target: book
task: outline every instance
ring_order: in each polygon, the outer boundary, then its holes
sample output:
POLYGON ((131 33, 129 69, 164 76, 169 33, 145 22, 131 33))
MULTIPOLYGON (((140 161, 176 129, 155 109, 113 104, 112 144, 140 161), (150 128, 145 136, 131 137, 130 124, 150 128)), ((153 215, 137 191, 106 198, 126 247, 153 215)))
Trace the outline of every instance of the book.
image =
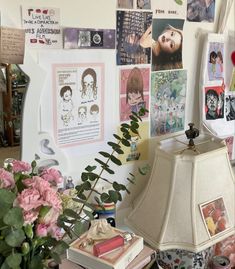
MULTIPOLYGON (((93 245, 86 244, 86 246, 81 247, 83 243, 87 241, 87 231, 79 238, 72 243, 67 251, 67 259, 81 266, 91 269, 121 269, 126 268, 129 263, 143 250, 144 246, 142 237, 136 235, 129 241, 122 246, 116 249, 111 252, 105 254, 100 257, 93 256, 93 245)), ((121 235, 125 232, 115 228, 116 233, 121 235)))
POLYGON ((156 260, 156 250, 155 250, 150 247, 146 245, 145 244, 143 249, 136 257, 132 262, 130 262, 126 268, 127 269, 141 269, 145 266, 149 264, 151 261, 156 260))

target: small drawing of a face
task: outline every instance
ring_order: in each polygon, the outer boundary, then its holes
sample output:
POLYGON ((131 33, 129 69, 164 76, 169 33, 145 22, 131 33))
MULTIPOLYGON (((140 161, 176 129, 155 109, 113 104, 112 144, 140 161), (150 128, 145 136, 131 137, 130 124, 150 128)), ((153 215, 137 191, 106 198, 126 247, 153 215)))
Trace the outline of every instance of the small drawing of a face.
POLYGON ((140 92, 134 93, 136 92, 130 92, 132 93, 128 93, 128 101, 129 105, 134 106, 132 105, 136 105, 142 101, 143 101, 142 98, 141 94, 140 92))
POLYGON ((85 120, 87 115, 87 108, 85 107, 80 107, 78 111, 78 116, 80 119, 81 120, 85 120))
POLYGON ((94 81, 93 77, 89 74, 85 76, 84 79, 84 86, 88 92, 93 90, 94 85, 94 81))
POLYGON ((69 101, 70 100, 72 95, 70 90, 68 90, 64 92, 63 96, 63 100, 65 101, 69 101))

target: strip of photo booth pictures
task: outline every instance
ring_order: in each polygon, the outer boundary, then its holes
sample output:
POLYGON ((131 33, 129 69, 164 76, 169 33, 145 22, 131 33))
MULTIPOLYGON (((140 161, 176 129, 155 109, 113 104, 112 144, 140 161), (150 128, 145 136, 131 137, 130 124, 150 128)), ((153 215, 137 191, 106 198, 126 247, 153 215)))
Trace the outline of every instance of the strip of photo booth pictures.
POLYGON ((235 95, 226 95, 225 100, 226 101, 225 106, 225 112, 226 120, 229 121, 235 120, 235 95))
MULTIPOLYGON (((119 86, 120 84, 120 121, 122 122, 130 120, 129 115, 133 112, 137 113, 142 107, 149 109, 149 88, 150 80, 149 82, 150 72, 150 68, 145 68, 133 67, 135 68, 120 69, 119 77, 120 81, 119 86)), ((143 116, 147 117, 148 115, 143 116)))
POLYGON ((206 120, 214 120, 224 118, 224 87, 222 86, 210 86, 204 88, 205 100, 205 106, 204 110, 205 112, 205 116, 206 120))
POLYGON ((152 22, 152 12, 123 11, 119 10, 117 12, 117 23, 116 27, 117 35, 117 65, 145 64, 150 63, 151 55, 151 51, 150 47, 145 47, 141 45, 140 41, 142 36, 145 32, 152 22))
POLYGON ((115 30, 113 29, 102 29, 80 28, 66 28, 63 30, 64 36, 64 49, 75 49, 79 48, 90 49, 115 49, 115 30))
POLYGON ((224 56, 224 43, 218 42, 210 42, 209 45, 209 49, 207 58, 208 60, 207 68, 209 81, 220 80, 224 79, 224 66, 223 62, 224 56))
POLYGON ((184 20, 180 19, 153 19, 152 25, 145 33, 143 42, 149 43, 152 48, 152 71, 156 71, 178 69, 182 69, 183 67, 182 55, 183 39, 183 30, 184 20))
POLYGON ((150 110, 151 124, 150 123, 151 137, 152 137, 183 131, 185 126, 185 110, 186 100, 187 78, 187 70, 170 70, 172 71, 153 72, 151 75, 151 106, 150 110))
POLYGON ((215 0, 188 0, 187 3, 187 20, 193 22, 214 22, 215 12, 215 0))
POLYGON ((225 141, 228 151, 229 160, 233 160, 233 149, 234 137, 232 136, 228 136, 230 137, 225 138, 225 141))

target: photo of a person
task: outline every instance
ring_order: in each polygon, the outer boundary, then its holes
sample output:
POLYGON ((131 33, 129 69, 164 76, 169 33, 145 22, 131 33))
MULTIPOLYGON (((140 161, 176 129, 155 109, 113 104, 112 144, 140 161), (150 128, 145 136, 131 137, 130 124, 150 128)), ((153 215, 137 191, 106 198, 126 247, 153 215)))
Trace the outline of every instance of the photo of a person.
POLYGON ((212 22, 214 21, 215 11, 215 0, 188 0, 187 5, 187 19, 188 21, 197 22, 212 22))
POLYGON ((224 44, 222 43, 217 42, 213 42, 209 44, 208 61, 208 76, 210 81, 215 80, 219 80, 223 79, 224 74, 223 61, 224 56, 223 55, 223 48, 224 44))
POLYGON ((206 91, 205 95, 205 99, 206 119, 209 120, 215 120, 221 118, 225 117, 224 116, 223 106, 224 102, 223 92, 221 93, 220 93, 213 88, 208 88, 206 91))
POLYGON ((70 86, 63 86, 60 91, 60 96, 62 100, 61 100, 60 104, 60 108, 61 118, 63 122, 64 126, 68 126, 70 122, 74 119, 74 117, 72 113, 73 107, 74 107, 72 99, 72 90, 70 86))
POLYGON ((225 112, 226 117, 227 121, 235 120, 235 96, 229 95, 227 96, 226 97, 225 112))
POLYGON ((136 0, 137 2, 136 3, 137 9, 151 9, 151 1, 149 0, 136 0))
POLYGON ((82 74, 81 81, 82 86, 81 91, 81 98, 87 100, 96 100, 97 98, 97 75, 94 69, 90 68, 87 68, 82 74))
POLYGON ((166 70, 177 69, 183 69, 182 58, 183 32, 182 30, 184 22, 183 20, 169 19, 153 19, 153 25, 150 26, 143 35, 140 40, 140 45, 145 48, 150 47, 152 48, 152 71, 166 70))

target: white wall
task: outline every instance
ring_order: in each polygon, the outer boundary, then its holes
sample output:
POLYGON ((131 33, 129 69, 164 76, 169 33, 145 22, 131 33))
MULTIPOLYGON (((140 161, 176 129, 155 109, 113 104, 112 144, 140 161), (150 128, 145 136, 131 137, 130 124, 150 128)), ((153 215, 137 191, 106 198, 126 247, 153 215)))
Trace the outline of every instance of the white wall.
MULTIPOLYGON (((66 1, 60 0, 51 0, 46 2, 39 0, 16 0, 12 1, 6 0, 0 0, 1 22, 3 26, 8 26, 21 27, 21 18, 20 5, 33 6, 60 7, 61 12, 61 27, 71 27, 106 28, 110 28, 115 29, 116 25, 115 11, 116 11, 116 0, 72 0, 66 1)), ((198 127, 199 123, 199 75, 201 58, 200 55, 202 47, 200 36, 201 31, 206 31, 211 32, 216 31, 218 16, 221 6, 225 0, 216 0, 216 12, 215 23, 194 23, 185 21, 184 28, 183 61, 184 68, 188 70, 188 82, 186 122, 194 122, 198 127)), ((31 105, 25 109, 24 113, 29 120, 23 124, 25 126, 23 136, 24 141, 31 141, 31 146, 23 149, 23 156, 28 161, 34 157, 34 148, 35 138, 40 127, 40 113, 38 112, 40 108, 37 103, 38 99, 41 96, 44 85, 44 80, 46 73, 36 64, 38 50, 30 50, 26 48, 26 55, 25 64, 23 68, 27 73, 31 79, 28 97, 32 98, 31 105), (26 126, 28 126, 27 131, 25 131, 26 126)), ((69 164, 64 165, 65 173, 71 174, 74 178, 78 179, 81 172, 87 164, 92 164, 93 156, 88 154, 78 158, 69 159, 69 164)), ((140 164, 127 164, 118 171, 117 178, 124 179, 130 170, 136 169, 133 167, 140 164)), ((158 139, 150 139, 150 151, 148 163, 152 164, 154 153, 154 148, 158 139)), ((228 28, 234 30, 234 17, 235 9, 233 0, 233 6, 228 21, 228 28)), ((131 194, 135 197, 145 184, 145 179, 140 179, 140 181, 131 194)), ((114 115, 114 123, 117 122, 118 117, 114 115)), ((67 163, 67 158, 61 157, 67 163)), ((116 91, 113 87, 112 91, 116 91)))

